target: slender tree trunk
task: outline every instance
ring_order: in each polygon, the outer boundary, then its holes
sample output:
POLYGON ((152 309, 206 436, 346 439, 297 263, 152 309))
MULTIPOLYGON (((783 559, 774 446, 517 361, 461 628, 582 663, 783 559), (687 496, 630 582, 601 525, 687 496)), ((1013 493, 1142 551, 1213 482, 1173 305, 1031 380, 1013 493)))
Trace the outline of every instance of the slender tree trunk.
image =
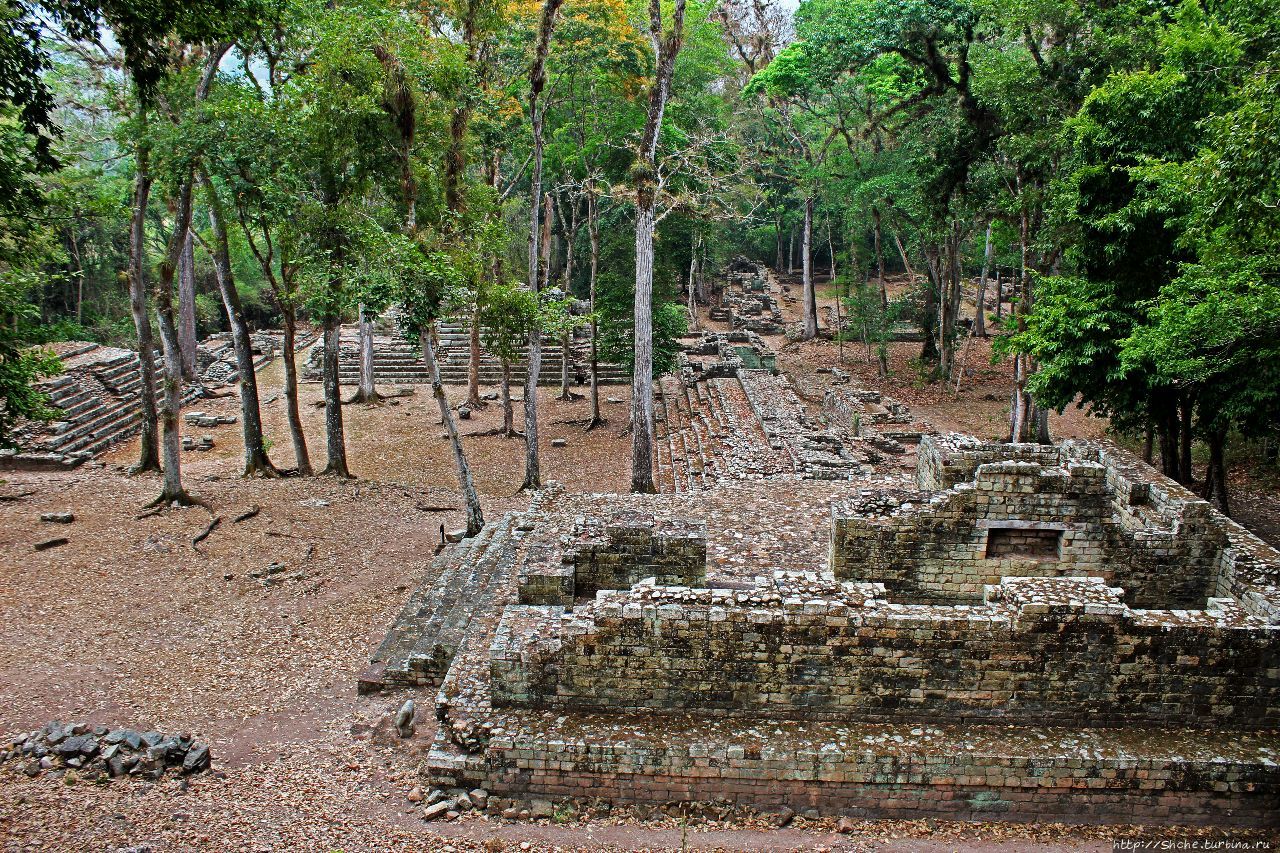
POLYGON ((653 470, 654 438, 652 322, 653 240, 655 226, 653 202, 638 205, 636 217, 636 285, 634 305, 634 364, 631 409, 632 431, 632 491, 646 493, 657 492, 653 470))
POLYGON ((1224 430, 1210 432, 1206 439, 1209 449, 1209 460, 1203 497, 1216 505, 1220 512, 1229 517, 1231 516, 1228 492, 1227 472, 1225 461, 1225 447, 1227 435, 1224 430))
POLYGON ((1142 457, 1145 462, 1149 464, 1153 462, 1154 448, 1154 435, 1155 431, 1152 423, 1148 421, 1144 434, 1142 457))
POLYGON ((207 172, 203 177, 211 225, 215 239, 213 257, 217 282, 228 318, 237 365, 241 404, 241 417, 244 442, 244 465, 243 476, 248 477, 257 474, 276 476, 278 472, 268 457, 264 440, 257 383, 251 341, 240 298, 235 286, 231 262, 228 236, 220 200, 207 172))
MULTIPOLYGON (((328 315, 323 320, 323 381, 327 453, 327 463, 322 475, 333 475, 343 479, 352 478, 347 464, 339 371, 340 317, 336 315, 328 315)), ((337 283, 333 283, 335 290, 341 286, 337 283)))
POLYGON ((432 391, 435 398, 452 447, 460 485, 464 498, 467 536, 472 537, 478 534, 485 525, 480 503, 458 431, 443 385, 435 352, 435 330, 433 322, 431 330, 423 330, 420 335, 423 358, 431 377, 432 391))
POLYGON ((519 437, 514 427, 514 414, 510 391, 511 381, 511 365, 509 359, 502 359, 501 364, 502 369, 501 388, 501 404, 503 412, 503 435, 508 438, 519 437))
POLYGON ((816 293, 813 278, 812 249, 814 197, 808 195, 804 201, 804 218, 802 242, 802 295, 804 303, 803 316, 804 320, 803 339, 810 340, 817 336, 818 325, 816 293))
POLYGON ((774 269, 776 273, 782 274, 784 270, 784 255, 782 231, 783 231, 783 223, 781 214, 775 217, 775 233, 776 253, 774 269))
MULTIPOLYGON (((530 211, 529 265, 528 286, 536 296, 539 292, 540 239, 542 231, 540 220, 540 202, 542 198, 543 160, 544 149, 543 124, 544 107, 539 98, 546 81, 546 63, 557 13, 564 0, 544 0, 534 58, 530 68, 529 110, 533 143, 533 170, 531 178, 530 211)), ((537 388, 541 364, 541 323, 535 323, 529 337, 528 358, 524 400, 526 455, 525 477, 522 486, 523 491, 541 489, 541 483, 537 415, 537 388)))
POLYGON ((180 414, 182 401, 183 365, 173 301, 173 291, 177 268, 191 221, 193 173, 188 172, 180 185, 175 206, 175 226, 160 266, 160 281, 156 289, 155 298, 164 358, 164 393, 160 410, 164 472, 161 495, 152 503, 158 506, 173 504, 189 505, 195 502, 183 487, 181 477, 181 435, 180 414))
POLYGON ((696 232, 692 236, 688 284, 688 309, 691 326, 695 331, 698 327, 696 289, 697 267, 697 256, 699 237, 696 232))
POLYGON ((796 230, 793 224, 790 230, 789 237, 789 249, 787 269, 788 276, 794 274, 795 270, 795 257, 796 235, 796 230))
MULTIPOLYGON (((150 151, 148 142, 140 142, 136 154, 137 163, 130 237, 129 279, 130 283, 130 305, 138 340, 140 387, 140 460, 130 469, 136 473, 160 470, 158 438, 158 420, 153 333, 149 315, 145 272, 146 268, 145 220, 152 182, 150 171, 150 151)), ((139 110, 140 120, 145 123, 146 116, 144 108, 139 110)))
POLYGON ((992 240, 992 232, 993 222, 989 220, 986 229, 984 249, 984 259, 979 280, 975 305, 975 319, 974 334, 979 337, 987 337, 985 321, 986 316, 985 309, 986 290, 993 249, 992 240))
POLYGON ((995 315, 997 321, 1003 320, 1003 307, 1004 297, 1002 281, 999 268, 997 268, 995 272, 996 313, 995 315))
POLYGON ((357 390, 348 403, 379 403, 382 398, 376 389, 374 375, 374 326, 373 315, 363 303, 357 306, 358 317, 359 371, 357 390))
POLYGON ((593 193, 588 198, 588 223, 590 242, 589 294, 591 317, 590 364, 590 417, 586 429, 590 430, 604 423, 600 410, 599 389, 598 336, 598 320, 596 314, 596 291, 600 245, 600 233, 598 217, 597 201, 593 193))
POLYGON ((873 220, 873 245, 875 257, 877 281, 882 310, 887 310, 888 306, 887 287, 885 276, 881 214, 877 208, 872 208, 873 220))
POLYGON ((286 412, 296 464, 296 470, 299 475, 308 476, 313 473, 300 415, 296 360, 296 309, 289 303, 282 310, 284 330, 283 350, 284 380, 284 393, 286 404, 286 412))
POLYGON ((186 238, 179 261, 178 272, 179 316, 179 333, 184 379, 189 382, 195 382, 198 376, 196 319, 195 312, 195 284, 194 241, 190 231, 186 238))
POLYGON ((1183 483, 1189 485, 1194 482, 1194 470, 1192 462, 1192 441, 1193 437, 1192 422, 1194 403, 1194 398, 1190 392, 1184 392, 1180 397, 1179 403, 1180 431, 1179 465, 1183 483))
POLYGON ((481 338, 481 333, 478 304, 472 306, 469 325, 468 389, 467 405, 472 408, 478 408, 488 405, 481 396, 480 389, 480 364, 482 359, 481 338))

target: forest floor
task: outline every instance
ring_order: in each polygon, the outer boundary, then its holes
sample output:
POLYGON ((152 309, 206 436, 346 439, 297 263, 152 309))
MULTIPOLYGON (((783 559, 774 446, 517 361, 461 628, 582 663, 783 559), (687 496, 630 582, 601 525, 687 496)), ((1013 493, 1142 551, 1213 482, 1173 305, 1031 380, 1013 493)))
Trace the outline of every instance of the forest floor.
MULTIPOLYGON (((433 727, 429 694, 419 694, 419 734, 408 742, 392 737, 390 718, 409 693, 357 696, 354 682, 406 598, 427 572, 443 527, 454 530, 462 521, 454 467, 433 400, 421 389, 393 405, 345 408, 352 482, 327 478, 241 479, 239 425, 187 431, 214 436, 214 451, 183 454, 186 483, 223 522, 198 546, 191 541, 209 525, 211 511, 198 507, 137 517, 159 488, 158 477, 124 475, 138 448, 130 441, 104 457, 105 466, 53 474, 17 473, 0 482, 0 582, 0 736, 33 729, 53 719, 188 732, 212 744, 215 771, 186 779, 87 781, 54 771, 29 780, 12 761, 0 765, 0 850, 216 851, 681 849, 874 851, 1106 851, 1122 836, 1187 838, 1186 831, 922 821, 862 822, 844 826, 799 818, 780 830, 762 820, 722 823, 620 812, 606 818, 559 814, 560 821, 504 822, 472 814, 449 824, 424 823, 407 795, 417 785, 433 727), (70 526, 41 524, 40 512, 74 511, 70 526), (252 576, 274 562, 285 567, 273 585, 252 576), (36 553, 32 544, 58 534, 69 544, 36 553), (232 519, 256 506, 260 512, 241 523, 232 519)), ((548 388, 541 395, 544 476, 575 492, 620 491, 628 485, 627 388, 602 388, 608 426, 584 433, 585 401, 559 402, 548 388)), ((1008 382, 1004 369, 971 354, 972 374, 958 396, 909 379, 910 345, 894 346, 893 373, 884 390, 944 427, 997 435, 1008 382)), ((488 518, 528 506, 517 490, 523 471, 523 441, 477 434, 465 441, 488 518)), ((834 343, 785 347, 782 362, 804 388, 805 376, 837 356, 834 343)), ((274 459, 284 468, 292 463, 280 399, 263 410, 274 459)), ((324 460, 318 384, 302 387, 313 464, 324 460)), ((1106 424, 1076 414, 1054 424, 1059 434, 1101 434, 1106 424)), ((465 434, 490 430, 502 417, 495 403, 460 424, 465 434)), ((239 414, 235 398, 202 401, 206 412, 239 414)), ((264 401, 279 387, 277 363, 260 374, 264 401)), ((857 354, 846 351, 845 368, 864 376, 857 354)))

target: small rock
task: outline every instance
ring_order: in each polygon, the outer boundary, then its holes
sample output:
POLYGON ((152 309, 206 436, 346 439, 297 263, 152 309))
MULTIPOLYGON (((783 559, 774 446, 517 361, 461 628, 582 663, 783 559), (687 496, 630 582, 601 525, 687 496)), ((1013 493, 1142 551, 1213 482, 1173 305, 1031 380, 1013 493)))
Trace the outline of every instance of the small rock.
POLYGON ((23 768, 23 773, 29 777, 33 778, 39 775, 42 769, 41 761, 29 761, 23 768))
POLYGON ((65 537, 57 537, 39 542, 34 545, 34 551, 42 551, 65 545, 69 543, 69 539, 65 537))
POLYGON ((472 409, 468 406, 462 404, 457 410, 460 419, 465 420, 470 420, 472 413, 472 409))
POLYGON ((41 513, 40 518, 41 522, 67 524, 72 523, 75 519, 74 513, 69 512, 53 512, 41 513))
POLYGON ((519 816, 520 810, 515 807, 508 807, 502 811, 502 817, 509 820, 516 820, 519 816))
POLYGON ((486 808, 488 804, 488 792, 484 789, 477 788, 469 792, 468 796, 476 808, 482 810, 486 808))
POLYGON ((408 792, 407 797, 408 801, 412 803, 419 803, 425 798, 420 787, 415 787, 408 792))
POLYGON ((857 823, 849 817, 841 817, 837 824, 837 831, 843 834, 849 834, 854 832, 857 827, 857 823))
POLYGON ((189 773, 201 772, 209 768, 210 760, 210 753, 208 745, 196 741, 187 752, 182 762, 182 773, 189 773))
POLYGON ((530 813, 533 818, 550 818, 554 811, 554 806, 550 801, 542 799, 533 799, 530 804, 530 813))
POLYGON ((413 736, 415 729, 414 717, 415 715, 415 705, 412 699, 405 702, 398 712, 395 719, 395 726, 399 735, 403 740, 413 736))
POLYGON ((423 811, 423 819, 429 821, 440 819, 450 811, 451 803, 445 800, 426 806, 423 811))
POLYGON ((567 440, 563 438, 553 438, 550 442, 551 447, 561 448, 567 446, 567 440))

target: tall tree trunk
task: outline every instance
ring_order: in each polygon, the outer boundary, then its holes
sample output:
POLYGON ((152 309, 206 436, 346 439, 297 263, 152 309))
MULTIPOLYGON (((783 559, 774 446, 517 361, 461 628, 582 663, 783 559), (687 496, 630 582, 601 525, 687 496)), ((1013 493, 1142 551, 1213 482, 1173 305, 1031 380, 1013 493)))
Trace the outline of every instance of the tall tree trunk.
POLYGON ((374 322, 372 312, 362 303, 357 306, 358 324, 359 369, 357 391, 347 402, 372 404, 380 402, 382 398, 376 389, 374 374, 375 363, 374 346, 374 322))
POLYGON ((1003 286, 999 268, 997 266, 995 273, 996 314, 995 314, 997 322, 1003 320, 1003 307, 1004 297, 1003 286))
POLYGON ((654 446, 652 303, 655 218, 658 188, 656 154, 662 121, 670 91, 676 58, 682 46, 686 0, 673 0, 671 29, 664 33, 660 0, 649 0, 648 34, 655 59, 654 79, 649 91, 647 114, 639 148, 639 158, 633 169, 636 185, 634 329, 634 362, 631 407, 632 435, 632 491, 647 493, 657 492, 654 471, 654 446))
POLYGON ((286 405, 286 412, 295 459, 296 470, 299 475, 308 476, 313 473, 300 415, 296 359, 296 308, 289 302, 282 310, 284 330, 283 350, 284 380, 284 393, 286 405))
POLYGON ((509 359, 502 359, 501 364, 502 369, 501 386, 501 404, 503 412, 503 435, 508 438, 519 437, 514 427, 514 414, 510 391, 511 381, 511 365, 509 359))
POLYGON ((179 260, 178 273, 179 315, 179 335, 184 379, 189 382, 195 382, 198 376, 196 319, 195 312, 195 285, 194 242, 192 234, 188 232, 179 260))
POLYGON ((698 326, 696 289, 697 269, 697 256, 699 236, 696 232, 692 235, 688 285, 688 311, 692 328, 696 330, 698 326))
POLYGON ((985 304, 987 284, 993 249, 992 240, 993 221, 989 220, 986 229, 983 260, 983 264, 980 275, 975 303, 975 319, 974 334, 979 337, 987 337, 985 321, 985 304))
POLYGON ((1206 439, 1209 449, 1209 460, 1203 494, 1204 498, 1214 503, 1221 513, 1229 517, 1231 516, 1228 492, 1227 472, 1225 461, 1225 447, 1227 435, 1225 430, 1217 430, 1209 433, 1206 439))
POLYGON ((601 415, 599 396, 598 323, 596 312, 596 292, 600 246, 600 233, 596 198, 593 192, 588 198, 588 223, 590 243, 589 297, 591 314, 590 367, 590 417, 586 429, 590 430, 605 422, 601 415))
POLYGON ((779 275, 783 273, 784 269, 784 253, 782 232, 784 223, 780 214, 775 217, 775 233, 776 253, 774 269, 779 275))
MULTIPOLYGON (((540 202, 542 198, 543 160, 544 151, 543 122, 544 108, 540 96, 546 82, 546 63, 557 14, 564 0, 544 0, 539 26, 539 34, 529 75, 530 84, 529 105, 533 143, 533 165, 530 205, 529 271, 528 286, 536 296, 539 292, 540 239, 543 230, 540 226, 540 202)), ((537 415, 537 388, 541 364, 541 323, 535 323, 529 337, 527 373, 524 400, 526 452, 525 476, 521 489, 532 490, 541 489, 541 483, 537 415)))
POLYGON ((872 207, 873 227, 873 243, 875 258, 878 287, 882 310, 888 310, 887 286, 885 279, 885 269, 882 239, 882 228, 881 215, 878 208, 872 207))
POLYGON ((809 340, 816 337, 818 329, 817 305, 815 287, 813 279, 812 256, 813 218, 814 199, 811 195, 804 198, 804 216, 801 254, 802 252, 802 284, 803 312, 803 340, 809 340))
POLYGON ((155 294, 156 309, 159 322, 165 367, 163 376, 164 390, 160 411, 164 473, 161 495, 152 503, 158 506, 173 504, 188 505, 196 502, 183 488, 181 476, 181 434, 180 415, 182 400, 182 358, 173 301, 173 292, 177 268, 191 220, 193 174, 188 172, 181 180, 175 205, 175 226, 160 266, 160 279, 155 294))
POLYGON ((481 396, 480 389, 480 366, 482 358, 480 316, 479 307, 476 303, 472 308, 469 320, 468 392, 467 405, 472 408, 478 408, 488 405, 481 396))
MULTIPOLYGON (((145 221, 152 183, 149 142, 139 142, 137 150, 133 208, 131 221, 129 271, 130 293, 130 305, 138 340, 140 387, 140 460, 130 469, 135 473, 160 470, 154 346, 153 333, 149 315, 145 272, 146 267, 145 221)), ((140 108, 139 117, 145 128, 146 115, 145 108, 140 108)))
POLYGON ((203 172, 202 176, 215 243, 213 257, 217 282, 228 318, 237 365, 241 404, 241 417, 244 442, 244 477, 260 474, 274 476, 278 473, 268 456, 264 440, 257 383, 251 341, 240 298, 234 282, 226 225, 220 200, 208 174, 203 172))
POLYGON ((1192 441, 1193 437, 1192 422, 1194 403, 1194 396, 1188 391, 1179 395, 1180 440, 1179 457, 1179 466, 1183 484, 1191 485, 1194 481, 1194 470, 1192 462, 1192 441))
POLYGON ((445 393, 435 352, 435 330, 433 322, 431 330, 420 331, 420 341, 424 361, 430 373, 433 394, 435 398, 452 447, 459 478, 459 484, 464 496, 466 527, 466 536, 471 537, 476 535, 483 529, 484 521, 480 503, 454 418, 445 393))
MULTIPOLYGON (((352 478, 347 464, 339 371, 340 328, 340 317, 334 313, 325 317, 323 321, 323 383, 327 454, 326 466, 321 475, 333 475, 343 479, 352 478)), ((336 289, 341 285, 335 282, 332 286, 336 289)))

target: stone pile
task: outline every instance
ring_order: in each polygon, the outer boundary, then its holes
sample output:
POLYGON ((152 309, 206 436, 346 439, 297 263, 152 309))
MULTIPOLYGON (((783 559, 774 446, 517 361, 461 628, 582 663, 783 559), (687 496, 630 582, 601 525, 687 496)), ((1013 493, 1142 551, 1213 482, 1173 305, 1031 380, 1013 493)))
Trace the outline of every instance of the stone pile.
POLYGON ((709 319, 729 323, 733 329, 741 329, 764 335, 780 335, 784 327, 781 309, 775 294, 775 283, 769 270, 763 264, 737 259, 727 271, 720 305, 709 310, 709 319))
POLYGON ((82 776, 110 777, 134 776, 153 780, 159 779, 170 769, 185 774, 199 773, 210 769, 211 756, 209 746, 187 734, 170 734, 159 732, 53 721, 36 730, 20 733, 8 739, 8 747, 0 750, 0 763, 15 762, 26 776, 35 777, 46 771, 75 770, 82 776))

